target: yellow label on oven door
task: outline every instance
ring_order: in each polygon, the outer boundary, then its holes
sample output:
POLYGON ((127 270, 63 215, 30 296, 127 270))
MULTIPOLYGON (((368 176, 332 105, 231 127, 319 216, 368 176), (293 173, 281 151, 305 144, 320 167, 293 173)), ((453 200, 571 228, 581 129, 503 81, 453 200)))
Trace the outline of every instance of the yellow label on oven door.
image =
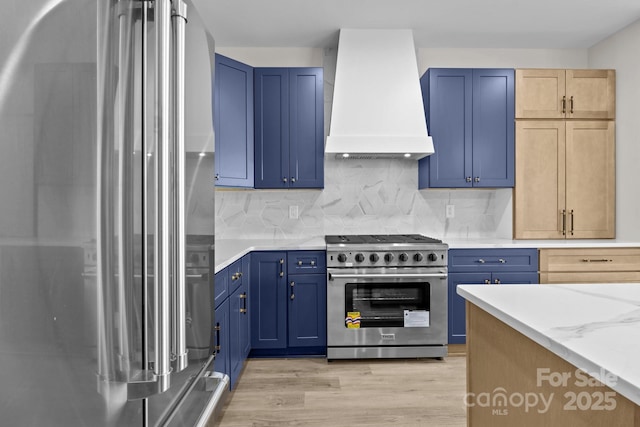
POLYGON ((345 323, 347 328, 360 328, 360 324, 361 320, 360 312, 347 312, 347 315, 345 319, 345 323))

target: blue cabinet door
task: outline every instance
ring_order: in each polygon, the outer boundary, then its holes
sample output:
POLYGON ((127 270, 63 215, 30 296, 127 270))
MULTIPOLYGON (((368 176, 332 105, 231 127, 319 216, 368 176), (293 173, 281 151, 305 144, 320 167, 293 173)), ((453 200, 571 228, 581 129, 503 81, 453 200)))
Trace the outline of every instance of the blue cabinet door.
POLYGON ((471 187, 514 187, 514 143, 515 133, 514 128, 515 106, 513 69, 446 69, 434 68, 427 71, 421 79, 425 110, 429 132, 433 138, 435 153, 419 161, 419 188, 434 187, 462 188, 471 187))
POLYGON ((215 152, 215 169, 216 185, 221 186, 254 187, 254 125, 253 88, 254 80, 252 67, 221 55, 215 54, 214 108, 215 152))
POLYGON ((215 371, 221 372, 230 375, 229 352, 229 338, 230 334, 229 325, 229 300, 225 299, 215 310, 215 356, 214 367, 215 371))
POLYGON ((473 183, 475 187, 514 187, 515 117, 514 77, 514 69, 473 69, 473 124, 472 129, 473 151, 473 166, 472 171, 473 183))
POLYGON ((423 93, 428 93, 428 98, 425 102, 425 111, 429 132, 432 137, 435 151, 433 155, 424 158, 419 161, 419 180, 420 187, 471 187, 473 182, 468 182, 467 178, 471 176, 472 160, 472 69, 429 69, 421 79, 423 93))
POLYGON ((289 173, 289 183, 291 188, 323 188, 324 184, 324 106, 323 83, 323 68, 293 68, 289 70, 290 100, 289 106, 290 116, 289 173))
POLYGON ((464 344, 466 341, 466 314, 465 299, 456 293, 456 286, 463 284, 476 284, 481 285, 491 281, 491 273, 483 273, 449 273, 448 278, 448 342, 451 344, 464 344))
POLYGON ((320 347, 326 346, 326 274, 294 274, 288 276, 289 288, 288 333, 288 347, 320 347))
POLYGON ((255 117, 255 188, 289 188, 289 76, 287 68, 256 68, 254 72, 255 83, 254 87, 255 117))
POLYGON ((288 299, 286 277, 286 252, 252 252, 251 257, 250 280, 250 287, 249 291, 251 295, 249 302, 251 338, 251 349, 283 349, 287 347, 287 303, 288 299))
POLYGON ((323 72, 322 68, 256 68, 254 72, 255 132, 255 188, 322 188, 324 183, 324 121, 323 72))
POLYGON ((229 357, 231 386, 233 389, 243 367, 247 354, 246 349, 249 338, 247 296, 247 284, 242 284, 229 296, 229 328, 230 332, 229 341, 229 357))

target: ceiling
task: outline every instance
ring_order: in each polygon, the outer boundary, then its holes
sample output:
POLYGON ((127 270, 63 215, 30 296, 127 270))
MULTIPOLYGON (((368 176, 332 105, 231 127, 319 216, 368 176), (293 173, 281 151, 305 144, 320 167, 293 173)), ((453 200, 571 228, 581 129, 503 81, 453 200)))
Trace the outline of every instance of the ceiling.
POLYGON ((358 0, 192 0, 203 20, 211 30, 218 46, 231 47, 336 47, 340 28, 409 28, 413 30, 416 48, 588 48, 640 18, 640 1, 634 0, 358 0))

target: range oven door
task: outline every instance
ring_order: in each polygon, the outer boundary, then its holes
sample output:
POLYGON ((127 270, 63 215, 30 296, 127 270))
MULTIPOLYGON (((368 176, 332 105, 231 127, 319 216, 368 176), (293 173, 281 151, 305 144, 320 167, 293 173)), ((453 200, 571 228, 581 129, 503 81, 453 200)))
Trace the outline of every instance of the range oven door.
POLYGON ((430 269, 424 268, 399 269, 389 268, 379 269, 328 269, 327 306, 327 333, 328 347, 363 347, 447 345, 447 268, 430 269))

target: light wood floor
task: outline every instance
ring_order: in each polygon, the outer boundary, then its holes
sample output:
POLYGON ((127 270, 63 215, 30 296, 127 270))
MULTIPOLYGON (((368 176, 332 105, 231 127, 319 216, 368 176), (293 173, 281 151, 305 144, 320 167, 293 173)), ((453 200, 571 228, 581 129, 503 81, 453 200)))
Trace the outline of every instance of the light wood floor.
POLYGON ((466 426, 466 414, 463 400, 466 387, 466 361, 464 357, 449 357, 442 361, 432 359, 392 360, 356 360, 328 362, 321 358, 281 359, 249 359, 243 373, 224 410, 220 423, 221 427, 240 426, 320 426, 327 427, 350 426, 466 426))

